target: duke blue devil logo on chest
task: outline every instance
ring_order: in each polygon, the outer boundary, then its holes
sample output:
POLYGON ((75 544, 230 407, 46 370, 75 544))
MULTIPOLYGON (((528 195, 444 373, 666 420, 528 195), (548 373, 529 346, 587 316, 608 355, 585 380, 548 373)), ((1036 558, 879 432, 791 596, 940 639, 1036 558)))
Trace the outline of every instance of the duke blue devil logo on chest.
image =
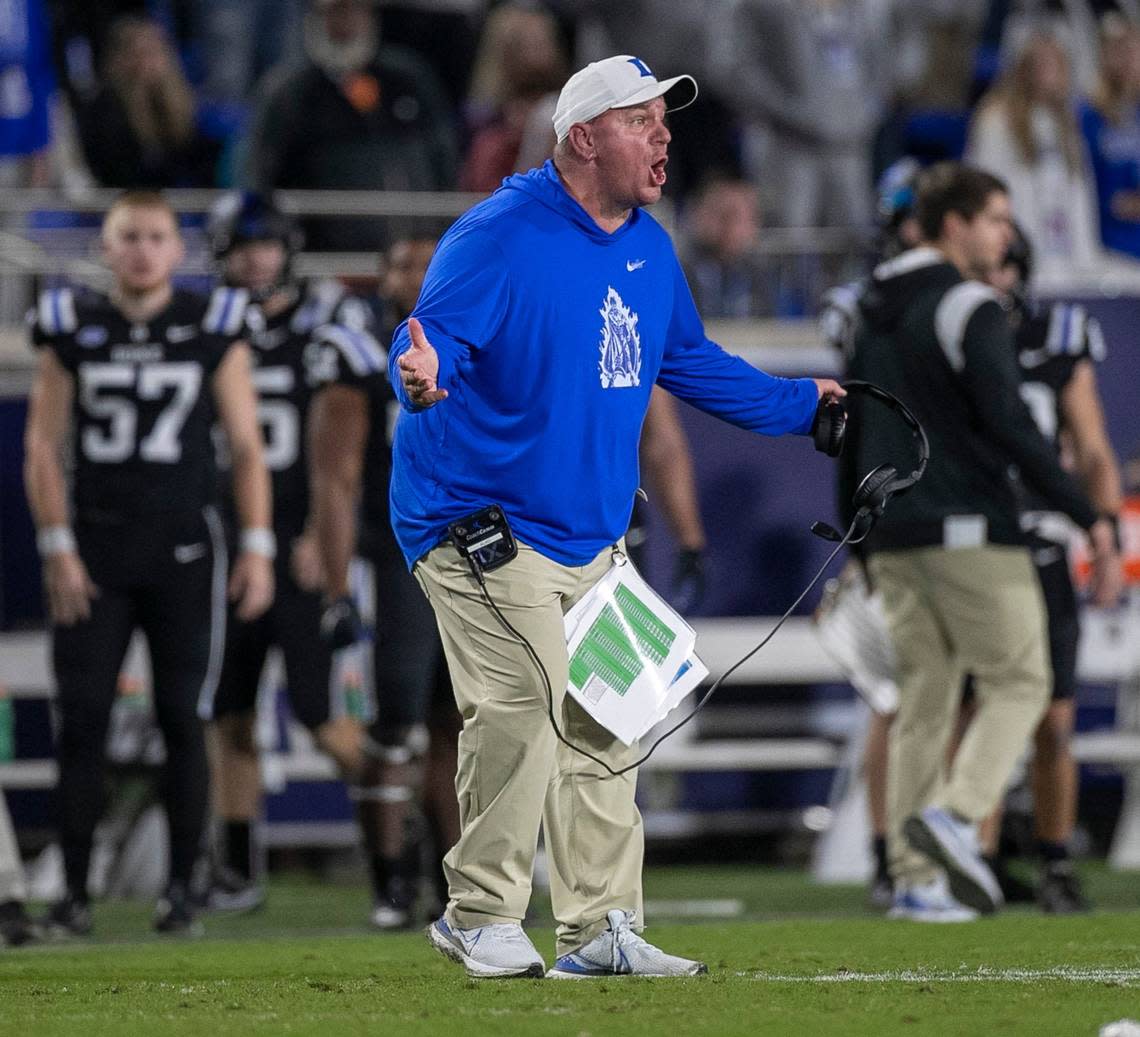
POLYGON ((638 314, 625 305, 618 292, 611 285, 599 313, 603 319, 600 344, 599 377, 603 388, 636 387, 640 385, 640 373, 642 361, 640 336, 637 327, 639 319, 638 314))

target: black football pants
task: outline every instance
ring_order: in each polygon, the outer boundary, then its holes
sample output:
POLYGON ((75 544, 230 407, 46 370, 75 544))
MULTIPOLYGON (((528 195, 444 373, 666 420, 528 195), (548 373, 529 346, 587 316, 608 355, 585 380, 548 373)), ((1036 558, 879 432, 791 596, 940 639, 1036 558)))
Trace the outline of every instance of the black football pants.
POLYGON ((151 656, 154 710, 167 747, 163 797, 170 828, 171 880, 188 881, 200 848, 208 801, 208 769, 200 705, 209 702, 220 665, 225 623, 225 548, 217 515, 207 512, 161 517, 146 523, 77 523, 79 551, 98 590, 87 621, 53 628, 52 658, 57 686, 59 771, 57 805, 68 891, 85 898, 93 834, 102 813, 106 738, 120 671, 134 629, 143 630, 151 656))

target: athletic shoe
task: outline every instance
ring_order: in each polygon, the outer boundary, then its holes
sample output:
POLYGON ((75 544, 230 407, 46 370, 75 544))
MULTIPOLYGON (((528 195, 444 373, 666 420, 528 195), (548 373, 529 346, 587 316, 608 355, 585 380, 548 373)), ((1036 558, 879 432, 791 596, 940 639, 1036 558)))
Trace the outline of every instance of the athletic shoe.
POLYGON ((92 915, 88 903, 69 894, 51 906, 43 922, 45 928, 51 934, 57 936, 86 936, 92 931, 92 915))
POLYGON ((947 873, 952 895, 960 902, 984 914, 992 913, 1002 906, 1004 899, 998 882, 980 855, 975 826, 957 819, 946 810, 931 806, 906 819, 904 826, 904 834, 911 845, 944 867, 947 873))
POLYGON ((701 962, 667 954, 645 940, 630 927, 636 920, 635 913, 612 909, 607 916, 609 928, 577 950, 559 957, 550 971, 546 974, 548 978, 584 979, 628 975, 646 977, 669 977, 692 976, 707 973, 707 966, 701 962))
POLYGON ((403 875, 392 875, 384 885, 382 893, 376 896, 370 922, 373 927, 382 930, 397 930, 410 928, 415 922, 414 910, 419 893, 419 884, 417 879, 404 877, 403 875))
POLYGON ((386 898, 375 903, 369 919, 371 927, 384 931, 394 931, 408 929, 413 925, 413 918, 410 908, 402 907, 386 898))
POLYGON ((170 883, 164 896, 157 902, 154 920, 154 927, 159 933, 199 935, 202 930, 201 922, 196 919, 189 892, 184 882, 175 881, 170 883))
POLYGON ((1038 892, 1038 902, 1044 912, 1060 914, 1083 913, 1091 910, 1091 905, 1083 893, 1080 880, 1069 861, 1057 861, 1048 865, 1044 872, 1038 892))
POLYGON ((1037 899, 1037 892, 1034 886, 1020 878, 1010 870, 1004 858, 1000 857, 984 857, 985 861, 997 880, 1006 904, 1027 903, 1035 903, 1037 899))
POLYGON ((974 921, 979 913, 955 900, 948 890, 945 879, 940 877, 927 884, 908 887, 900 887, 895 890, 893 905, 887 915, 892 919, 904 919, 927 923, 953 923, 974 921))
POLYGON ((19 946, 34 940, 39 936, 38 929, 27 913, 23 903, 19 901, 8 901, 0 905, 0 944, 6 944, 10 946, 19 946))
POLYGON ((464 966, 468 975, 477 978, 541 978, 545 970, 544 961, 518 923, 497 923, 465 929, 453 927, 442 916, 426 928, 426 934, 433 947, 450 959, 464 966))
POLYGON ((266 900, 266 891, 263 883, 255 879, 247 878, 231 868, 223 866, 218 868, 212 877, 211 884, 204 897, 204 908, 212 912, 237 914, 253 912, 263 907, 266 900))

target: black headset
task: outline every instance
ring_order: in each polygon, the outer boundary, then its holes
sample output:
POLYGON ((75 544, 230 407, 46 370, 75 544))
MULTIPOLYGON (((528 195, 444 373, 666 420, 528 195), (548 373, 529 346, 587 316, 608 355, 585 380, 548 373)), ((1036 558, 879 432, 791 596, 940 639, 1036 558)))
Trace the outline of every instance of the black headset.
MULTIPOLYGON (((892 394, 872 383, 860 380, 851 380, 841 384, 850 393, 862 394, 878 400, 895 412, 911 430, 917 445, 918 456, 917 467, 908 475, 901 475, 893 464, 880 464, 863 477, 852 498, 857 515, 845 536, 826 523, 814 522, 811 528, 816 535, 833 542, 859 543, 868 535, 892 498, 906 492, 922 478, 929 460, 929 441, 921 424, 905 404, 892 394)), ((816 448, 831 457, 838 457, 844 449, 848 417, 846 409, 841 401, 820 401, 812 428, 812 435, 816 448)))

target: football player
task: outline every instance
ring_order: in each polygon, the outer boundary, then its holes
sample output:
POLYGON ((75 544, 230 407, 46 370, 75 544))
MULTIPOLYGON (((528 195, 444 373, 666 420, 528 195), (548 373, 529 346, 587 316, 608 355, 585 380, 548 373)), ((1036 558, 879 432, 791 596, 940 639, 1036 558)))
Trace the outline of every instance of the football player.
MULTIPOLYGON (((459 818, 454 783, 459 719, 433 611, 405 564, 391 532, 388 509, 392 420, 399 411, 386 374, 360 374, 343 350, 335 355, 338 377, 318 395, 312 426, 314 506, 332 603, 330 616, 340 608, 349 616, 348 565, 354 551, 372 565, 377 619, 374 646, 376 718, 367 731, 361 810, 375 820, 377 839, 366 844, 373 883, 373 925, 383 930, 412 926, 421 873, 421 842, 414 831, 421 817, 428 825, 439 860, 459 837, 459 818), (361 519, 358 533, 356 519, 358 500, 361 519)), ((427 237, 403 239, 390 246, 383 266, 381 292, 385 307, 384 322, 390 332, 414 306, 435 242, 427 237)), ((446 904, 447 895, 440 865, 433 869, 437 895, 446 904)))
POLYGON ((152 665, 154 705, 167 750, 165 801, 170 831, 169 885, 158 905, 154 926, 163 933, 185 930, 195 924, 189 888, 207 811, 208 775, 202 716, 209 710, 222 656, 227 590, 239 618, 252 621, 272 600, 275 541, 270 525, 270 486, 263 460, 244 326, 245 292, 223 287, 206 299, 175 289, 171 280, 184 252, 176 214, 159 194, 136 192, 121 196, 104 218, 101 241, 114 283, 108 295, 60 289, 43 292, 33 315, 32 338, 40 353, 26 427, 25 485, 36 527, 50 615, 58 713, 58 810, 67 892, 49 911, 50 925, 77 935, 91 930, 87 883, 93 831, 100 816, 106 734, 120 668, 135 627, 146 636, 152 665), (217 475, 211 429, 218 417, 232 460, 233 486, 240 526, 237 557, 229 573, 220 520, 212 505, 217 475), (74 468, 68 481, 64 456, 70 451, 74 468))
MULTIPOLYGON (((1094 368, 1107 352, 1100 324, 1081 306, 1060 302, 1039 306, 1026 294, 1033 266, 1030 245, 1018 228, 1005 264, 992 281, 1007 301, 1022 378, 1021 394, 1043 435, 1072 461, 1073 470, 1098 512, 1116 519, 1124 499, 1120 467, 1108 437, 1094 368)), ((1026 492, 1023 502, 1022 527, 1027 530, 1046 605, 1053 681, 1052 700, 1035 733, 1030 774, 1034 806, 1034 827, 1041 872, 1036 896, 1043 911, 1065 914, 1089 909, 1068 852, 1076 817, 1079 771, 1069 745, 1074 725, 1079 611, 1066 553, 1073 526, 1026 492)), ((996 823, 989 824, 990 840, 996 844, 996 823)))
POLYGON ((322 569, 310 520, 306 442, 309 408, 315 393, 337 364, 331 353, 342 356, 345 366, 362 377, 382 375, 386 357, 369 332, 369 310, 335 281, 301 282, 293 276, 292 262, 301 240, 296 224, 268 196, 250 193, 227 195, 215 207, 210 224, 211 244, 226 284, 249 293, 253 301, 249 340, 258 417, 273 488, 273 530, 279 549, 276 566, 277 597, 268 612, 251 620, 233 617, 228 629, 224 662, 214 707, 216 808, 222 824, 223 864, 217 869, 207 901, 213 909, 234 911, 254 909, 264 898, 256 824, 263 804, 255 726, 257 692, 268 651, 273 645, 282 650, 291 710, 352 784, 359 778, 363 739, 362 721, 332 696, 332 648, 320 633, 322 613, 322 569))

